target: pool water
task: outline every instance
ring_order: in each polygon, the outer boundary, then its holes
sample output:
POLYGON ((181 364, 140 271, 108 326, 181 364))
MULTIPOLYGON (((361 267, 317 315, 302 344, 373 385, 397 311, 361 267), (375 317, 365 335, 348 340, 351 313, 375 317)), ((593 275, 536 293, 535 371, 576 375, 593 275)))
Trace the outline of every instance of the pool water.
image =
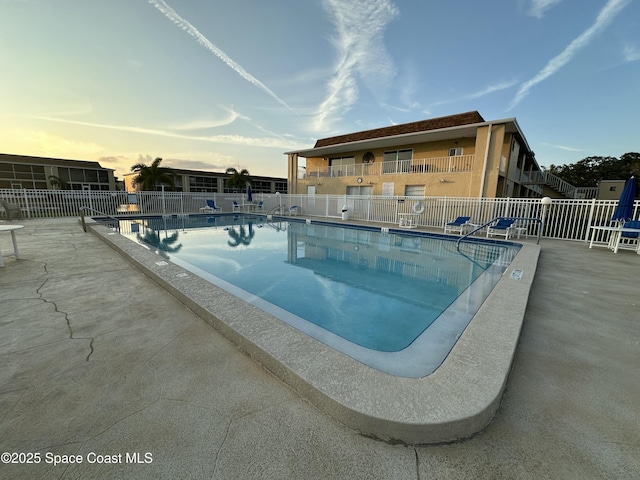
MULTIPOLYGON (((500 242, 464 242, 458 250, 452 237, 407 233, 385 233, 373 228, 347 228, 330 224, 267 218, 262 216, 221 215, 211 217, 155 218, 121 222, 121 231, 133 240, 143 243, 174 262, 263 309, 310 335, 366 363, 372 352, 396 353, 405 351, 416 342, 437 321, 454 324, 456 328, 445 335, 453 344, 493 287, 518 249, 516 245, 500 242)), ((431 339, 429 344, 442 342, 431 339)), ((443 349, 449 352, 451 344, 443 349)))

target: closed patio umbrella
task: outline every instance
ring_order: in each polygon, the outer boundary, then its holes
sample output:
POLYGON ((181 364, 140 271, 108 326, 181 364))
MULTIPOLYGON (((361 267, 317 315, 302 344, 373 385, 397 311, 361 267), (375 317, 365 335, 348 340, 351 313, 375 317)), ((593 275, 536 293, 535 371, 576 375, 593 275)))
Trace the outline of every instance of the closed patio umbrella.
POLYGON ((633 208, 636 192, 636 181, 634 175, 628 179, 620 196, 619 201, 611 220, 624 223, 633 219, 633 208))
POLYGON ((247 200, 248 202, 252 202, 253 201, 252 196, 252 189, 250 184, 247 184, 247 200))

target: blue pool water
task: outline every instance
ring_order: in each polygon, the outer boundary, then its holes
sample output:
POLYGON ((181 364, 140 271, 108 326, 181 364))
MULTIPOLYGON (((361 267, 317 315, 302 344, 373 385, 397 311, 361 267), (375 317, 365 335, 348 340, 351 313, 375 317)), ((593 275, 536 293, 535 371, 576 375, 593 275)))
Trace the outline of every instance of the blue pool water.
MULTIPOLYGON (((394 354, 408 350, 439 318, 441 323, 434 330, 445 331, 452 344, 437 349, 448 352, 517 252, 518 246, 502 242, 483 242, 463 243, 459 250, 450 237, 401 233, 382 233, 380 229, 350 228, 322 223, 308 223, 286 219, 272 220, 262 216, 221 215, 212 217, 198 216, 142 219, 122 222, 121 229, 125 235, 238 296, 255 299, 252 303, 320 340, 366 363, 375 353, 394 354)), ((388 355, 376 363, 387 364, 394 355, 388 355)))

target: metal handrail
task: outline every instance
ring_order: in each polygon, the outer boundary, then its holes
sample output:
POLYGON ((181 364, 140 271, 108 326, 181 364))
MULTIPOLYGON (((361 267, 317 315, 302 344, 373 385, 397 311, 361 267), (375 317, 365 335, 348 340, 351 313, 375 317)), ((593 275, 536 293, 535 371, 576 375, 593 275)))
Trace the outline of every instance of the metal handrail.
POLYGON ((117 230, 120 231, 120 226, 119 224, 120 220, 112 216, 98 210, 88 207, 84 206, 79 208, 82 226, 84 232, 86 233, 87 231, 85 220, 85 212, 93 212, 105 217, 109 218, 115 221, 117 230))
POLYGON ((512 220, 516 221, 519 220, 534 221, 538 222, 539 226, 538 230, 537 243, 538 245, 540 240, 542 231, 542 219, 537 218, 521 217, 496 217, 491 220, 469 232, 459 238, 456 243, 456 248, 458 248, 461 241, 476 232, 501 219, 512 220))

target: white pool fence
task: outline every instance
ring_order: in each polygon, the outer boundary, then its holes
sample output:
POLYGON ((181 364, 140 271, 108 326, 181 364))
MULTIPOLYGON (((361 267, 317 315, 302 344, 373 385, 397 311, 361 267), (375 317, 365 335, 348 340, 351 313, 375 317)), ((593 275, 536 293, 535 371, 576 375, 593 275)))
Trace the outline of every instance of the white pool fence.
MULTIPOLYGON (((291 207, 298 206, 297 213, 306 217, 341 218, 345 207, 349 219, 392 224, 398 224, 401 213, 419 212, 416 222, 421 226, 439 228, 459 216, 470 216, 473 223, 482 224, 496 217, 510 217, 541 218, 543 209, 540 199, 524 198, 409 197, 392 196, 253 194, 254 203, 263 202, 260 212, 266 214, 280 211, 288 213, 291 207)), ((88 207, 92 211, 110 215, 160 214, 199 214, 207 199, 213 199, 223 213, 233 212, 233 200, 243 207, 247 205, 245 194, 160 192, 71 191, 0 189, 0 199, 21 206, 24 218, 59 217, 77 216, 81 207, 88 207)), ((590 226, 609 225, 618 200, 574 199, 554 199, 548 208, 542 236, 546 238, 585 241, 590 238, 590 226)), ((638 218, 640 211, 640 201, 636 201, 634 207, 634 218, 638 218)), ((530 222, 531 234, 537 234, 537 222, 530 222)), ((0 218, 6 215, 4 211, 0 211, 0 218)))

